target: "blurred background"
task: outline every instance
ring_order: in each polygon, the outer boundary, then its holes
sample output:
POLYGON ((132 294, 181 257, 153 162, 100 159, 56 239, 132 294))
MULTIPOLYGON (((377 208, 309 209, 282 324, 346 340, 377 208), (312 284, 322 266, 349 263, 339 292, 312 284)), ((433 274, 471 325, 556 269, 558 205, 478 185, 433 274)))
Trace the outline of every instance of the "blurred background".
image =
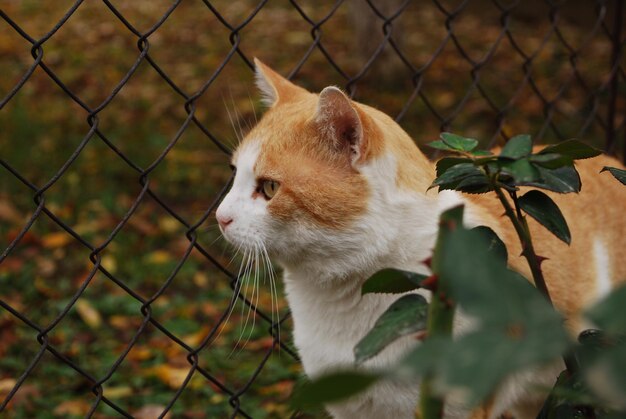
POLYGON ((623 156, 626 91, 622 0, 570 1, 503 1, 491 0, 389 1, 115 0, 1 0, 0 5, 0 404, 6 417, 24 418, 71 417, 264 417, 316 416, 320 413, 293 412, 288 397, 302 373, 291 344, 288 310, 278 287, 279 301, 272 300, 266 273, 261 271, 259 293, 246 285, 233 306, 240 260, 219 235, 213 212, 230 180, 229 152, 263 113, 250 63, 254 56, 313 92, 331 84, 342 87, 357 100, 379 108, 397 119, 420 145, 435 139, 445 129, 478 138, 484 147, 501 144, 512 135, 529 132, 541 143, 576 137, 623 156))

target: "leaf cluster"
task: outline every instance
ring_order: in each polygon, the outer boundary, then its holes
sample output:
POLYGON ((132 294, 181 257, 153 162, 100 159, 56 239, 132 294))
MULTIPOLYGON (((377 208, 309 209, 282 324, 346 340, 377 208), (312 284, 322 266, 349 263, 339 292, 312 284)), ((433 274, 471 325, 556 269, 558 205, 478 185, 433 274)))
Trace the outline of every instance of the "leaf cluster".
MULTIPOLYGON (((580 192, 581 187, 580 177, 574 165, 575 160, 590 158, 599 155, 600 151, 576 140, 570 140, 546 147, 534 154, 532 140, 529 135, 519 135, 511 138, 497 155, 475 148, 479 145, 477 140, 449 133, 442 133, 440 140, 428 144, 432 147, 452 153, 457 156, 443 158, 437 162, 437 176, 430 187, 437 187, 441 190, 455 190, 468 193, 483 193, 500 189, 508 191, 516 197, 520 187, 530 186, 560 193, 580 192)), ((569 244, 571 240, 569 228, 558 207, 548 195, 538 190, 531 190, 519 198, 516 204, 520 210, 529 215, 545 227, 561 240, 569 244)))
POLYGON ((512 137, 501 150, 499 155, 495 155, 488 151, 475 149, 479 145, 477 140, 449 133, 442 133, 440 139, 427 145, 454 154, 455 156, 442 158, 437 164, 437 177, 430 187, 437 187, 441 190, 450 189, 470 193, 484 193, 494 189, 494 182, 506 190, 517 190, 521 186, 532 186, 560 193, 579 192, 581 185, 580 178, 574 166, 574 161, 600 155, 601 151, 576 140, 570 140, 546 147, 533 154, 532 138, 526 134, 512 137))

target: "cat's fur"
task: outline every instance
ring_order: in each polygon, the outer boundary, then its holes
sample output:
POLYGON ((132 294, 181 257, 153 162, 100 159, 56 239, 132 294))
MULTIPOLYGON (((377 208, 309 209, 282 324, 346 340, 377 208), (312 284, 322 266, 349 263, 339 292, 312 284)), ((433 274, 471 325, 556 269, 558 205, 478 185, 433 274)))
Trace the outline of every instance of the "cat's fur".
MULTIPOLYGON (((225 238, 237 246, 263 246, 284 269, 284 282, 295 325, 294 338, 307 375, 314 377, 328 370, 354 365, 353 347, 398 296, 382 294, 360 295, 362 282, 379 269, 392 267, 426 273, 420 262, 430 255, 437 231, 437 219, 442 210, 463 202, 466 206, 466 222, 470 225, 486 224, 495 230, 508 246, 511 266, 530 278, 526 262, 520 256, 520 244, 494 195, 468 196, 448 191, 427 190, 435 175, 433 163, 424 156, 409 137, 390 117, 371 107, 351 101, 336 87, 327 87, 318 95, 299 88, 256 60, 259 86, 271 108, 240 144, 232 159, 237 171, 233 187, 216 212, 225 238), (281 184, 276 195, 268 201, 259 190, 259 182, 268 178, 281 184)), ((584 182, 581 194, 552 195, 569 222, 573 239, 569 247, 530 220, 537 253, 551 258, 542 265, 555 305, 564 313, 573 332, 583 327, 577 316, 581 309, 607 292, 617 281, 626 279, 626 226, 622 216, 626 203, 626 189, 607 174, 598 174, 603 165, 620 166, 613 158, 599 157, 576 164, 584 182)), ((516 375, 503 384, 489 405, 471 413, 451 403, 445 408, 447 417, 495 417, 505 410, 516 412, 519 417, 533 417, 542 396, 532 393, 533 384, 552 385, 561 366, 557 364, 537 374, 530 372, 516 375)), ((387 382, 348 402, 327 407, 335 418, 413 418, 419 388, 387 382)), ((394 343, 364 366, 368 368, 388 368, 417 341, 406 337, 394 343)), ((463 330, 463 317, 459 316, 456 331, 463 330)))

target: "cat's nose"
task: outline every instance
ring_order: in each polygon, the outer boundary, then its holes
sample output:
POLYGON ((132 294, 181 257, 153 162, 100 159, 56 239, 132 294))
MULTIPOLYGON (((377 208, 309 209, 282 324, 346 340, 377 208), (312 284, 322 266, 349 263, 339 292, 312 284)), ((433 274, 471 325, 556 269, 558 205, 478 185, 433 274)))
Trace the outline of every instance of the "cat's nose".
POLYGON ((222 214, 218 213, 216 214, 216 218, 221 229, 225 230, 227 226, 231 224, 233 222, 233 218, 229 216, 222 214))

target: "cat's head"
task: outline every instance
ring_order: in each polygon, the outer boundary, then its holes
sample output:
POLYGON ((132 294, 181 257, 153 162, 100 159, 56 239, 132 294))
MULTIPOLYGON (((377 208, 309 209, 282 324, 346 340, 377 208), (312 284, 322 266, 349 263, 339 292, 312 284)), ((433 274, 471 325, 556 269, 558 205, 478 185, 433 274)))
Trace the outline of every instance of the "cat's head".
POLYGON ((368 219, 383 205, 380 201, 403 181, 403 175, 397 168, 397 156, 391 158, 389 136, 406 136, 393 146, 396 153, 408 158, 416 153, 423 158, 406 134, 389 118, 380 112, 352 101, 337 87, 328 87, 315 94, 293 84, 256 59, 258 85, 269 108, 261 120, 242 141, 232 157, 232 165, 237 169, 233 186, 217 210, 216 217, 225 238, 237 247, 246 248, 262 247, 284 264, 296 264, 306 261, 328 261, 331 257, 335 262, 349 263, 348 259, 361 254, 363 249, 384 240, 379 220, 368 219))

